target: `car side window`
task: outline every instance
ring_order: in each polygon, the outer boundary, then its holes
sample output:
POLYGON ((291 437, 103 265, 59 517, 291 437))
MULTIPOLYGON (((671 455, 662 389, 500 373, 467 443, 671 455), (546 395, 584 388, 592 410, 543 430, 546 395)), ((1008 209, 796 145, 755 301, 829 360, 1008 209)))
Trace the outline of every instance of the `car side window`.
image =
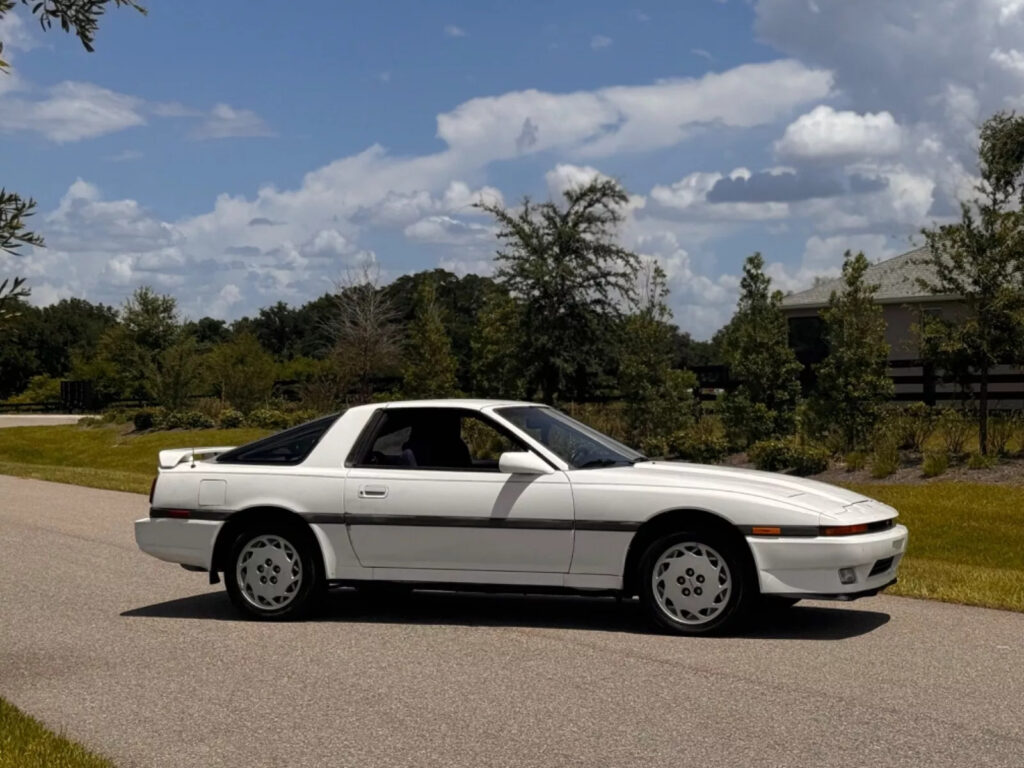
POLYGON ((286 430, 254 442, 241 446, 223 454, 216 458, 216 463, 235 464, 297 465, 306 459, 326 432, 338 418, 339 414, 334 414, 286 430))
POLYGON ((502 452, 526 450, 525 446, 509 433, 468 410, 435 408, 431 409, 396 408, 386 410, 379 421, 363 455, 356 461, 356 466, 364 466, 464 471, 498 471, 498 460, 502 452))

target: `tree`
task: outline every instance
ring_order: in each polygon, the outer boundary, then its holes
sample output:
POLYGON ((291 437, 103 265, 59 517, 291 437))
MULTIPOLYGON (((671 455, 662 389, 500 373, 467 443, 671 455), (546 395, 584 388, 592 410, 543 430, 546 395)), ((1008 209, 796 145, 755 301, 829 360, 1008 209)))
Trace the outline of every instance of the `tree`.
POLYGON ((372 396, 375 379, 395 373, 401 356, 401 331, 396 322, 397 313, 391 301, 378 285, 379 273, 367 266, 358 277, 350 276, 338 285, 334 298, 334 312, 327 322, 327 328, 333 341, 332 357, 337 367, 341 381, 354 387, 361 402, 369 402, 372 396))
POLYGON ((170 411, 179 411, 184 409, 190 396, 199 393, 203 379, 203 359, 199 352, 196 339, 184 333, 179 339, 156 357, 150 388, 157 403, 170 411))
POLYGON ((889 346, 885 340, 885 322, 881 308, 873 299, 878 286, 865 283, 865 273, 870 265, 863 253, 852 254, 846 251, 842 272, 843 290, 831 292, 828 306, 822 313, 825 340, 828 348, 827 356, 817 367, 817 387, 813 405, 823 423, 831 423, 841 439, 845 450, 864 447, 878 418, 882 404, 891 399, 894 390, 892 380, 887 374, 889 346))
POLYGON ((256 338, 248 333, 241 333, 231 341, 214 347, 205 359, 209 379, 222 403, 229 404, 245 414, 266 403, 272 393, 276 370, 274 360, 261 346, 256 338))
POLYGON ((451 340, 447 334, 433 284, 428 281, 420 286, 416 302, 416 313, 410 326, 407 341, 402 386, 403 395, 410 398, 441 398, 454 396, 458 392, 456 378, 457 362, 452 352, 451 340))
MULTIPOLYGON (((74 32, 88 52, 92 52, 95 32, 100 18, 108 6, 129 6, 145 14, 145 9, 132 0, 20 0, 35 15, 44 31, 50 29, 55 21, 66 32, 74 32)), ((24 245, 44 246, 43 238, 27 228, 26 219, 33 215, 36 205, 32 198, 25 198, 0 187, 0 250, 17 256, 17 249, 24 245)), ((13 300, 29 296, 25 278, 16 277, 0 280, 0 324, 9 317, 13 300)), ((0 20, 16 6, 16 0, 0 0, 0 20)), ((0 58, 0 76, 9 72, 9 64, 0 58)), ((0 57, 3 51, 3 41, 0 41, 0 57)))
POLYGON ((520 360, 516 332, 522 322, 520 305, 502 289, 494 288, 486 300, 478 316, 471 342, 471 356, 472 390, 481 396, 509 399, 522 399, 525 395, 525 384, 522 364, 520 360))
POLYGON ((175 297, 169 295, 157 294, 148 286, 141 286, 135 290, 125 303, 121 311, 121 323, 132 341, 148 353, 157 354, 175 343, 181 325, 175 297))
POLYGON ((723 340, 724 354, 730 369, 730 377, 739 382, 738 387, 723 397, 723 420, 732 440, 743 445, 770 437, 788 434, 793 428, 793 416, 800 392, 799 374, 802 368, 788 342, 788 328, 786 319, 781 310, 782 292, 771 290, 771 280, 764 272, 764 261, 760 253, 754 253, 745 261, 737 310, 725 332, 723 340))
POLYGON ((935 272, 935 280, 918 279, 921 285, 935 294, 959 296, 965 307, 962 315, 955 318, 926 317, 921 326, 922 351, 925 357, 948 371, 967 368, 979 376, 978 409, 980 451, 986 454, 990 370, 1001 364, 1024 360, 1024 214, 1020 211, 1024 200, 1024 117, 1001 111, 987 120, 981 128, 979 153, 980 181, 975 187, 978 197, 961 203, 960 221, 923 230, 929 253, 923 259, 935 272))
POLYGON ((666 303, 668 292, 665 273, 657 263, 649 263, 640 273, 638 310, 627 319, 620 371, 620 389, 625 403, 632 444, 653 455, 665 455, 668 439, 692 421, 693 396, 696 380, 694 374, 673 368, 677 329, 671 323, 671 312, 666 303))
POLYGON ((479 203, 475 206, 490 213, 497 219, 503 248, 497 252, 497 280, 522 306, 521 324, 508 332, 518 334, 528 393, 538 392, 546 403, 564 397, 584 399, 594 392, 594 379, 608 368, 610 343, 621 327, 622 307, 632 297, 639 261, 637 256, 613 241, 629 196, 614 180, 599 178, 564 192, 564 207, 550 201, 536 205, 527 197, 518 211, 510 211, 499 204, 479 203))

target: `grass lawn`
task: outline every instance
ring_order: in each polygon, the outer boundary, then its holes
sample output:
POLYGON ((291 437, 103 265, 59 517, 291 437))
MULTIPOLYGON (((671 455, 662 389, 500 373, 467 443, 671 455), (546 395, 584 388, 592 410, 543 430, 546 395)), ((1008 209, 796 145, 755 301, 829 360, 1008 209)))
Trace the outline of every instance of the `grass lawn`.
MULTIPOLYGON (((910 531, 909 551, 900 568, 900 583, 890 590, 895 594, 1024 611, 1024 486, 934 481, 924 484, 843 484, 896 507, 910 531)), ((126 427, 47 426, 0 429, 0 473, 123 491, 147 493, 156 471, 157 452, 165 448, 240 444, 265 436, 266 431, 251 429, 159 432, 136 435, 125 433, 126 427)))
POLYGON ((83 427, 68 425, 64 426, 21 427, 0 429, 0 473, 106 489, 148 494, 151 482, 157 471, 157 455, 161 449, 229 445, 240 445, 268 434, 267 430, 249 429, 153 432, 136 435, 124 432, 131 426, 83 427))
POLYGON ((52 733, 36 720, 0 698, 0 768, 114 768, 112 763, 89 752, 79 745, 69 741, 62 736, 52 733))
POLYGON ((1024 611, 1024 487, 960 483, 937 483, 926 485, 901 485, 869 484, 848 486, 855 490, 894 506, 900 513, 900 520, 910 531, 908 552, 900 567, 898 584, 888 591, 895 594, 1020 611, 1024 611))

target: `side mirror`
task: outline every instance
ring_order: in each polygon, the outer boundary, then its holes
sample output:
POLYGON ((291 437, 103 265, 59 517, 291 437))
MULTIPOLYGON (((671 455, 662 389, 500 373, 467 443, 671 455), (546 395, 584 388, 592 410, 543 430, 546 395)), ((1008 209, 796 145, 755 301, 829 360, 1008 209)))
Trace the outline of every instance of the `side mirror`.
POLYGON ((500 455, 498 464, 500 472, 511 474, 540 475, 553 473, 553 469, 542 459, 532 452, 525 451, 523 452, 506 452, 500 455))

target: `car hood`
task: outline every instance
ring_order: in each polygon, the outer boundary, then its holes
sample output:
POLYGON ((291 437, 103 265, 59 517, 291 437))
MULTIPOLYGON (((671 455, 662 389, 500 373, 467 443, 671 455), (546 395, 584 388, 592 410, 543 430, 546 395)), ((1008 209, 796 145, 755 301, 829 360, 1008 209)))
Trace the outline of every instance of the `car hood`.
MULTIPOLYGON (((778 500, 813 511, 834 515, 852 515, 860 518, 864 513, 876 518, 885 506, 859 493, 821 482, 788 475, 745 469, 667 461, 649 461, 633 465, 579 471, 574 473, 573 482, 619 483, 624 484, 671 486, 689 489, 709 489, 778 500)), ((881 516, 893 516, 894 512, 881 516)))

